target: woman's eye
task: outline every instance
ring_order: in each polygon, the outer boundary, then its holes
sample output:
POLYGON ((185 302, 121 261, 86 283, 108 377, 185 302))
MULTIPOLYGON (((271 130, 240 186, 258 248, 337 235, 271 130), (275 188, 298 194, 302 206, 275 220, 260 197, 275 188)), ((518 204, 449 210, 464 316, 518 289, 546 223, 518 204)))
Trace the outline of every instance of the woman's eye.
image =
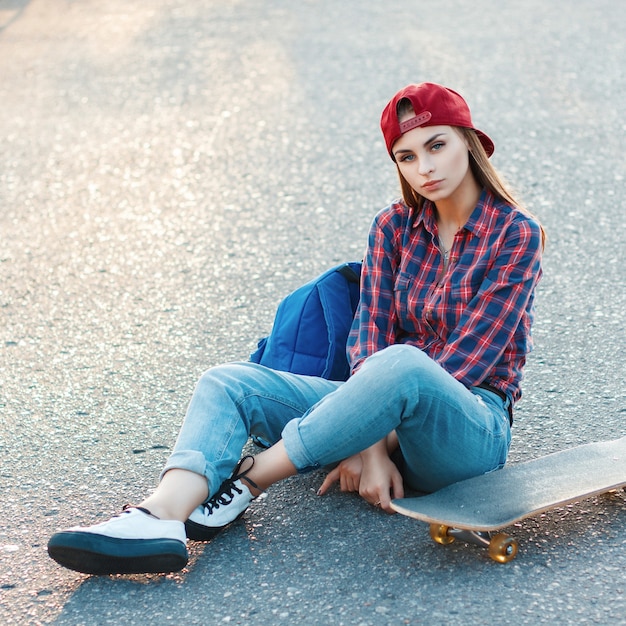
POLYGON ((445 144, 442 142, 436 142, 431 146, 431 150, 436 151, 440 150, 445 144))
POLYGON ((415 158, 415 156, 410 154, 405 154, 407 155, 403 155, 400 159, 401 162, 409 162, 414 160, 415 158))

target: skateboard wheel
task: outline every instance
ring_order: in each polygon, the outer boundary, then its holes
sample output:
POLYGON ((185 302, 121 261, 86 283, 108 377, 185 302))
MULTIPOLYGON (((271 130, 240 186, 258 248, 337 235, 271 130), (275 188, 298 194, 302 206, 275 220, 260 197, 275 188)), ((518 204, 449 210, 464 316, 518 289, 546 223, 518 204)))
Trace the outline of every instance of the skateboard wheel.
POLYGON ((436 543, 444 545, 449 544, 455 541, 454 537, 448 533, 449 527, 445 525, 431 524, 430 527, 430 536, 436 543))
POLYGON ((518 551, 518 545, 516 540, 504 534, 496 534, 490 541, 488 551, 491 559, 499 563, 506 563, 514 559, 518 551))

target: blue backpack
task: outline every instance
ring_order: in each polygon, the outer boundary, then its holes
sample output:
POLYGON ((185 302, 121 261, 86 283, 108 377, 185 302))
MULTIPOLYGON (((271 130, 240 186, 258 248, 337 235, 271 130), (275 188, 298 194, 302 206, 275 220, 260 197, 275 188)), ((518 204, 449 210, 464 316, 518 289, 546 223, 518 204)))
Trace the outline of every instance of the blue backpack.
POLYGON ((270 334, 259 341, 257 350, 250 356, 250 361, 278 370, 321 377, 332 380, 346 380, 349 376, 349 367, 346 354, 346 342, 359 300, 359 289, 361 262, 349 262, 332 268, 289 294, 279 304, 270 334))

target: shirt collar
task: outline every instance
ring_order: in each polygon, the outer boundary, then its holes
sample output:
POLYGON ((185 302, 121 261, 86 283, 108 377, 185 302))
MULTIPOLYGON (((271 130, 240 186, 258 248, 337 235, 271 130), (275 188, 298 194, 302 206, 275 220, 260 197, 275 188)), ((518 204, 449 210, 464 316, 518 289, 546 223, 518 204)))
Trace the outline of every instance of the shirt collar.
MULTIPOLYGON (((483 189, 476 205, 464 227, 464 228, 479 238, 489 231, 489 225, 492 221, 495 199, 492 193, 486 189, 483 189)), ((416 216, 413 222, 413 228, 423 224, 424 228, 433 236, 436 232, 436 225, 434 205, 431 201, 425 201, 422 208, 416 216)))

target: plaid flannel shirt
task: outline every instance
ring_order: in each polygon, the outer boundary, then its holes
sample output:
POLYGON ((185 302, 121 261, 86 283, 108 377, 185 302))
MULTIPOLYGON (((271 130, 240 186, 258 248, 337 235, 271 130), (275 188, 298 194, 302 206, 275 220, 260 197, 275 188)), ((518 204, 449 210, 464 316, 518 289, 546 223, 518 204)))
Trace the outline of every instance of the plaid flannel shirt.
POLYGON ((532 349, 531 328, 535 287, 541 275, 541 231, 537 221, 484 190, 478 203, 464 227, 455 236, 446 271, 438 244, 434 206, 428 201, 418 215, 399 200, 377 214, 371 228, 361 278, 361 298, 348 341, 347 350, 352 372, 356 371, 366 358, 377 351, 396 343, 411 344, 424 351, 454 377, 468 387, 485 382, 505 393, 514 403, 521 395, 520 383, 527 353, 532 349))

